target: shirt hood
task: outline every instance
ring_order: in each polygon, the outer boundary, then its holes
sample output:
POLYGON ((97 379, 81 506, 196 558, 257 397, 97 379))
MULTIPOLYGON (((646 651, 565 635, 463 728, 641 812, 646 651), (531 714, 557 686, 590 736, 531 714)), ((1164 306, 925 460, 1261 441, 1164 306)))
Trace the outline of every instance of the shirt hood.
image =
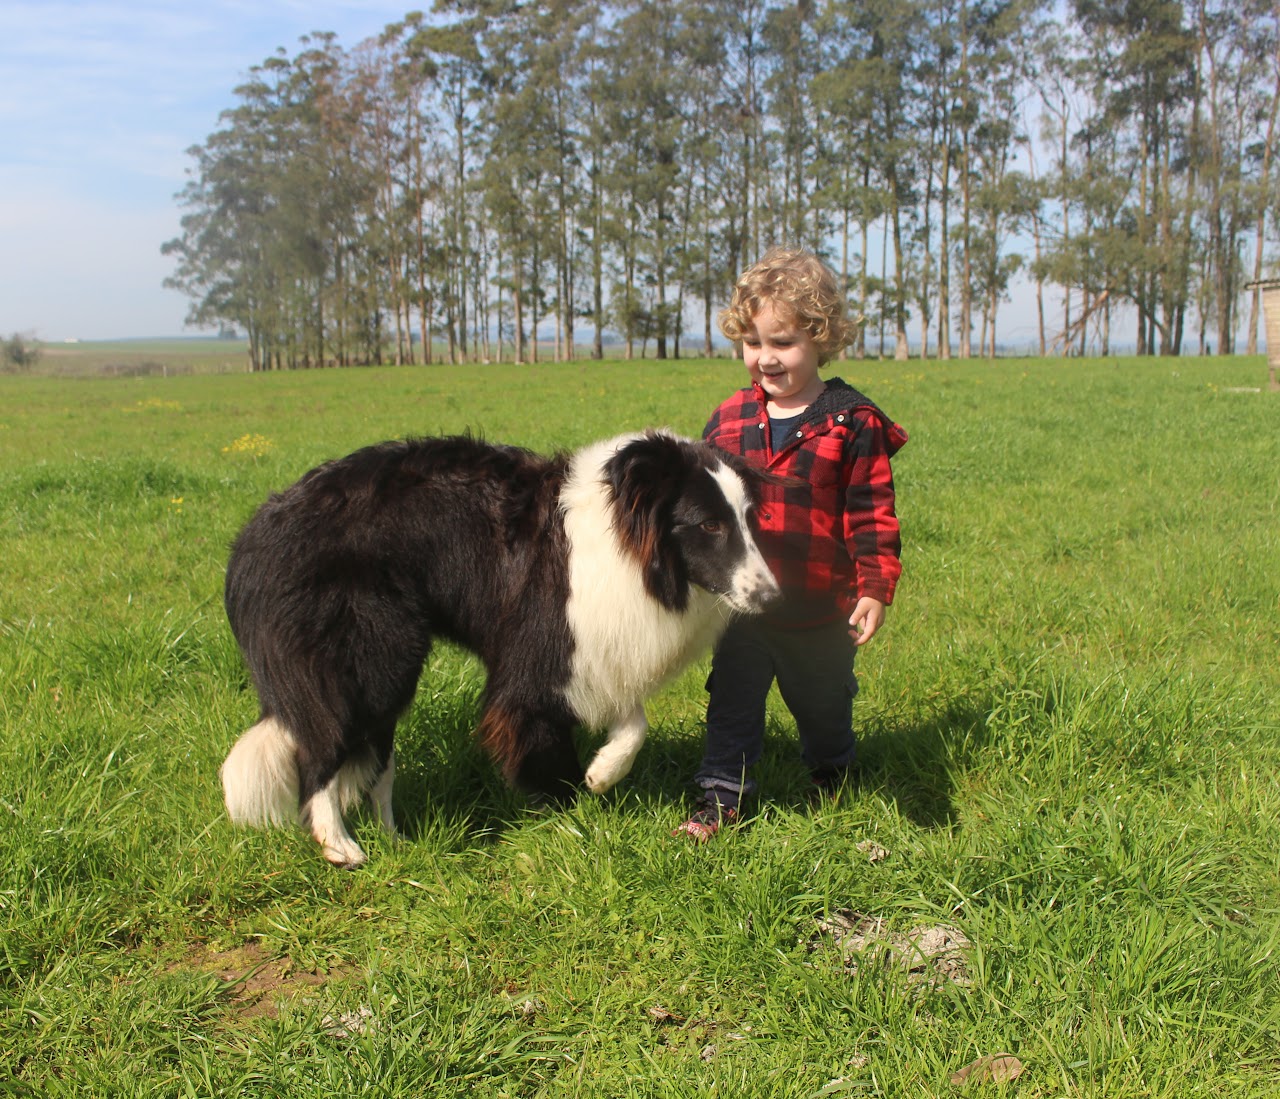
MULTIPOLYGON (((826 382, 824 391, 801 415, 800 424, 823 420, 864 408, 872 410, 881 420, 885 428, 887 446, 891 457, 909 440, 905 430, 871 399, 839 377, 830 377, 826 382)), ((752 386, 762 410, 767 405, 767 395, 758 383, 752 386)))

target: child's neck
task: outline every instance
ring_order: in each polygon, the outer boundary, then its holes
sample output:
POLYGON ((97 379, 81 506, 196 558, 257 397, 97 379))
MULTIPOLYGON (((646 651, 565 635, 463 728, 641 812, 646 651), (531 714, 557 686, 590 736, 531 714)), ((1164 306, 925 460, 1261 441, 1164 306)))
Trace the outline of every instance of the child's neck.
POLYGON ((771 398, 767 401, 766 409, 770 418, 786 419, 803 413, 825 390, 825 381, 818 377, 815 387, 808 388, 804 391, 787 397, 777 398, 771 398))

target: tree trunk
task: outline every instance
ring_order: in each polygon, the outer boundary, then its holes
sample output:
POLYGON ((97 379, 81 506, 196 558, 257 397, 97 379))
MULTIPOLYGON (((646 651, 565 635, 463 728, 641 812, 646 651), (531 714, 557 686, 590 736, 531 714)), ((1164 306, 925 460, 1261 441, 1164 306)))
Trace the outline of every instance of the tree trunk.
POLYGON ((906 361, 909 357, 909 342, 906 327, 906 306, 907 290, 901 227, 901 198, 898 178, 895 172, 891 172, 892 214, 892 231, 895 266, 894 318, 895 334, 895 348, 894 357, 896 361, 906 361))
POLYGON ((950 258, 949 215, 951 191, 950 171, 951 167, 951 151, 950 130, 948 126, 944 143, 940 195, 940 231, 938 297, 938 354, 940 359, 949 360, 951 356, 950 313, 950 258))

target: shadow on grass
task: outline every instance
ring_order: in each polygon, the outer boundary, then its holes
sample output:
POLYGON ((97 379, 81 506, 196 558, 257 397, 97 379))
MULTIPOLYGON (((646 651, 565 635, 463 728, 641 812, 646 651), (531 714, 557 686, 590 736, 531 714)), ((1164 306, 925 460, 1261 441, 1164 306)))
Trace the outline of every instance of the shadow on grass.
POLYGON ((394 801, 398 827, 412 839, 453 834, 453 842, 445 842, 445 847, 474 846, 496 838, 535 809, 520 792, 509 789, 473 734, 480 712, 478 695, 456 697, 446 702, 436 698, 428 707, 419 703, 400 724, 396 737, 396 775, 394 801))
MULTIPOLYGON (((985 738, 990 703, 973 697, 950 701, 946 707, 926 719, 864 728, 859 737, 859 764, 851 787, 855 793, 876 793, 894 803, 903 816, 922 828, 949 828, 957 819, 952 800, 955 776, 965 771, 985 738)), ((814 805, 815 790, 801 756, 799 740, 789 716, 770 714, 763 754, 752 775, 757 781, 756 808, 768 804, 800 812, 814 805)), ((682 802, 693 797, 691 779, 702 757, 702 734, 666 737, 660 728, 645 746, 629 783, 643 792, 682 802)))
POLYGON ((986 719, 994 704, 989 700, 959 697, 925 720, 877 729, 860 739, 861 789, 873 790, 894 801, 903 815, 922 828, 950 828, 957 819, 952 801, 955 777, 967 770, 986 737, 986 719))
MULTIPOLYGON (((401 826, 411 837, 451 831, 464 846, 495 838, 539 810, 519 792, 508 789, 472 732, 479 715, 478 693, 416 705, 397 733, 396 813, 401 826)), ((956 820, 952 799, 955 776, 965 771, 986 738, 986 719, 994 703, 988 699, 962 696, 926 719, 867 728, 859 738, 860 764, 855 789, 891 799, 903 816, 922 828, 950 828, 956 820)), ((701 726, 656 727, 621 789, 644 799, 670 802, 678 815, 693 796, 692 778, 703 756, 701 726)), ((763 757, 755 770, 759 801, 799 811, 811 803, 813 790, 789 716, 770 716, 763 757)), ((584 765, 603 740, 602 734, 579 732, 576 742, 584 765)))

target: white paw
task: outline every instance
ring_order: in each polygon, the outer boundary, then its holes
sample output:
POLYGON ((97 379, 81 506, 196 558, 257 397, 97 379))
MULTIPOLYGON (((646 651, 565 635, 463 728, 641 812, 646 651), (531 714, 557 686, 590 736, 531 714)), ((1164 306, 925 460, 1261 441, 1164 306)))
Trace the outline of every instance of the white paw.
POLYGON ((359 845, 352 840, 339 839, 327 842, 323 845, 323 853, 326 860, 338 868, 352 869, 361 865, 366 861, 367 857, 359 845))
POLYGON ((613 759, 606 756, 606 752, 602 750, 597 755, 585 773, 585 784, 592 793, 603 794, 624 778, 631 768, 632 758, 613 759))

